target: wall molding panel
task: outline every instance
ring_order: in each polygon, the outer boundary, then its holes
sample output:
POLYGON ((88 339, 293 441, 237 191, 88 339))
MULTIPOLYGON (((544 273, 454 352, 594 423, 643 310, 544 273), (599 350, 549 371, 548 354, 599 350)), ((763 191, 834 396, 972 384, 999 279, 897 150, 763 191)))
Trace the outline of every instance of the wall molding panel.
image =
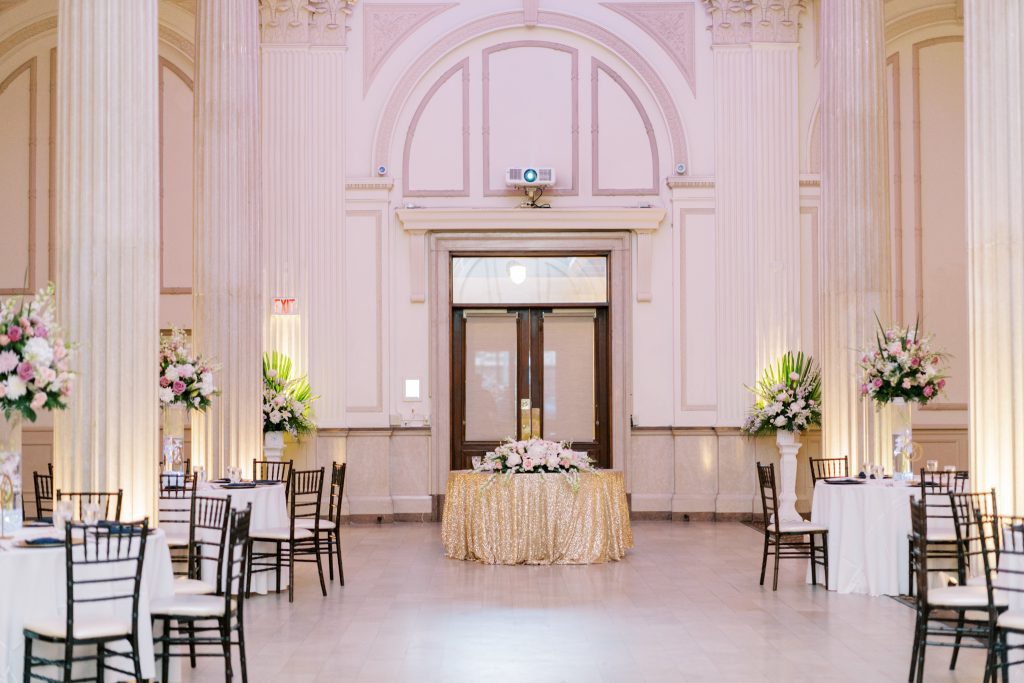
POLYGON ((591 58, 591 119, 592 141, 591 159, 592 163, 592 196, 621 195, 659 195, 658 181, 660 164, 656 140, 650 117, 634 91, 616 71, 596 58, 591 58), (599 106, 599 74, 603 72, 614 81, 631 101, 642 121, 649 145, 651 162, 651 181, 648 187, 627 188, 601 187, 599 177, 600 153, 599 106))
POLYGON ((0 288, 0 295, 16 295, 31 294, 35 292, 37 283, 36 262, 36 239, 37 152, 37 57, 33 56, 16 68, 0 82, 0 97, 16 81, 24 74, 28 74, 28 129, 27 152, 28 161, 27 168, 28 179, 27 206, 27 253, 25 285, 21 287, 0 288))
POLYGON ((404 145, 402 175, 403 195, 409 197, 469 197, 470 152, 469 71, 469 58, 467 57, 443 73, 431 86, 421 100, 414 113, 407 132, 404 145), (438 91, 457 73, 461 73, 461 146, 462 184, 460 188, 444 189, 415 189, 410 187, 410 166, 412 147, 421 117, 438 91))

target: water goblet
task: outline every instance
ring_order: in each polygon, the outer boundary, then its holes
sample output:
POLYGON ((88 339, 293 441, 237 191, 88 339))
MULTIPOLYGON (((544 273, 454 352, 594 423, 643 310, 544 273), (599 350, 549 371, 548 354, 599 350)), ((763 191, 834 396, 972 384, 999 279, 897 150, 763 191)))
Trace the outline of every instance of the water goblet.
POLYGON ((482 462, 481 456, 472 456, 472 466, 473 470, 479 470, 482 462))
POLYGON ((82 509, 83 522, 87 525, 91 526, 95 526, 98 522, 100 518, 100 507, 98 503, 91 502, 83 504, 82 509))
POLYGON ((74 511, 73 501, 67 499, 56 501, 53 513, 53 523, 56 530, 63 532, 67 523, 73 519, 74 511))
POLYGON ((938 471, 939 464, 937 460, 931 459, 926 461, 926 466, 928 471, 933 473, 938 471))
POLYGON ((957 470, 956 466, 954 465, 947 465, 943 468, 945 472, 956 472, 957 470))

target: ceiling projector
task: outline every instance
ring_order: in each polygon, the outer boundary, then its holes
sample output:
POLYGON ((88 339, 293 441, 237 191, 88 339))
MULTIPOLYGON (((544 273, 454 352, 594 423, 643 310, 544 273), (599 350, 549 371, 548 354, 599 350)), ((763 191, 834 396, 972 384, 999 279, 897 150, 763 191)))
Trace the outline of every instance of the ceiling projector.
POLYGON ((550 204, 541 205, 537 202, 543 194, 544 188, 554 186, 556 179, 555 168, 547 167, 535 167, 522 166, 506 168, 505 177, 506 186, 519 188, 523 189, 527 199, 520 206, 526 208, 549 208, 550 204))

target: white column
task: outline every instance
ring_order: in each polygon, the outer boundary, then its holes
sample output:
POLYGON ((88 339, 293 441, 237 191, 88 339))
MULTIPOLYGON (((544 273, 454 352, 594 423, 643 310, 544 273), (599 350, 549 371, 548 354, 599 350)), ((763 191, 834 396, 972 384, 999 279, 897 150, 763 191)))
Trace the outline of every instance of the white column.
POLYGON ((219 474, 228 466, 250 467, 252 459, 260 457, 262 448, 261 357, 265 306, 262 297, 259 159, 259 104, 257 83, 259 42, 257 4, 249 0, 198 0, 196 13, 194 315, 195 349, 222 364, 216 380, 222 392, 205 415, 193 415, 193 460, 206 466, 211 474, 219 474))
POLYGON ((264 195, 267 288, 265 299, 289 295, 298 298, 298 316, 288 317, 271 316, 265 348, 281 350, 294 358, 298 373, 308 373, 314 391, 321 398, 313 405, 318 426, 344 427, 344 379, 342 363, 344 273, 341 268, 345 207, 344 141, 344 74, 348 17, 354 0, 288 0, 261 5, 262 40, 264 195))
MULTIPOLYGON (((344 356, 338 345, 345 333, 341 304, 344 300, 343 242, 346 211, 346 189, 345 166, 337 161, 345 158, 345 118, 344 102, 347 17, 355 0, 333 0, 327 12, 317 13, 314 22, 311 51, 312 101, 311 133, 315 142, 310 152, 310 218, 314 231, 310 261, 313 292, 310 303, 310 382, 321 398, 314 404, 317 424, 322 427, 345 427, 345 386, 344 356)), ((320 451, 320 462, 338 457, 320 451)))
POLYGON ((1018 2, 991 2, 987 0, 968 0, 965 4, 965 37, 967 204, 969 273, 970 397, 970 471, 975 491, 996 488, 1001 512, 1024 514, 1024 205, 1020 196, 1024 181, 1024 68, 1024 7, 1018 2))
POLYGON ((823 404, 823 456, 832 457, 850 456, 855 467, 870 461, 892 467, 887 411, 877 410, 859 395, 858 349, 873 341, 877 317, 886 324, 891 320, 891 285, 887 154, 886 99, 884 93, 884 66, 885 58, 883 0, 859 0, 855 2, 824 2, 821 11, 822 51, 822 140, 820 273, 822 278, 821 321, 823 404))
POLYGON ((271 300, 278 297, 296 298, 298 312, 293 315, 271 315, 265 331, 264 351, 281 351, 293 359, 295 374, 305 374, 308 367, 308 336, 310 281, 310 188, 309 157, 312 147, 311 117, 312 81, 309 39, 312 6, 303 0, 286 2, 262 3, 260 7, 261 44, 260 48, 262 173, 265 290, 260 303, 269 309, 271 300))
POLYGON ((60 317, 70 339, 80 344, 72 364, 77 376, 67 410, 55 414, 55 488, 66 490, 124 490, 123 519, 155 518, 158 446, 157 361, 159 339, 157 278, 159 251, 157 119, 158 95, 157 0, 61 1, 58 11, 56 129, 57 282, 60 317))

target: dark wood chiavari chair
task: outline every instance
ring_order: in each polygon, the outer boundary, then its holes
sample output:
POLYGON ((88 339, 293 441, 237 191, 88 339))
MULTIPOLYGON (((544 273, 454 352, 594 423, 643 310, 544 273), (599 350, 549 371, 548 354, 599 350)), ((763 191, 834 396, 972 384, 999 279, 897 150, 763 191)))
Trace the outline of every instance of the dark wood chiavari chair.
MULTIPOLYGON (((340 584, 344 586, 343 564, 340 543, 341 508, 346 469, 346 464, 332 463, 332 469, 329 493, 328 513, 326 517, 320 517, 318 521, 318 531, 321 536, 321 552, 326 550, 328 557, 329 580, 333 582, 334 578, 334 554, 337 553, 338 572, 340 584)), ((296 525, 302 528, 313 530, 316 525, 311 517, 302 517, 296 520, 296 525)))
POLYGON ((812 478, 812 490, 816 483, 820 479, 826 479, 850 476, 849 461, 848 455, 841 458, 809 458, 810 469, 812 478))
POLYGON ((83 519, 83 505, 87 503, 94 503, 99 506, 102 519, 116 521, 120 521, 123 496, 123 489, 119 489, 115 492, 78 491, 74 492, 58 490, 56 492, 56 500, 69 499, 73 501, 78 519, 83 519))
POLYGON ((825 574, 825 586, 828 587, 828 531, 826 527, 805 522, 797 524, 782 524, 778 514, 778 498, 773 464, 763 465, 758 461, 757 468, 765 525, 763 554, 760 583, 763 587, 769 553, 774 552, 774 569, 773 590, 777 590, 779 563, 781 559, 807 559, 811 561, 812 584, 817 585, 817 566, 822 564, 825 574), (816 543, 818 534, 821 536, 821 544, 816 543))
POLYGON ((36 519, 49 521, 52 517, 53 511, 53 499, 54 495, 53 482, 53 467, 52 463, 47 463, 48 474, 41 474, 38 472, 33 472, 33 479, 35 499, 36 519))
POLYGON ((270 461, 253 459, 253 480, 259 482, 277 482, 284 483, 286 487, 285 495, 288 496, 291 479, 290 475, 293 469, 293 463, 291 460, 283 461, 270 461))
POLYGON ((175 579, 175 595, 185 595, 220 594, 223 588, 223 559, 229 527, 231 504, 231 496, 221 497, 195 496, 192 500, 189 528, 188 543, 187 575, 175 579))
POLYGON ((288 589, 290 602, 294 601, 294 563, 299 562, 316 562, 322 593, 327 595, 321 558, 320 514, 324 477, 324 467, 317 470, 291 470, 290 495, 290 522, 287 528, 263 529, 253 532, 251 539, 255 542, 274 544, 275 552, 257 552, 251 548, 249 579, 255 573, 275 571, 277 592, 281 591, 281 572, 287 562, 288 572, 288 589))
POLYGON ((950 668, 955 668, 956 655, 961 647, 988 648, 991 630, 987 614, 988 600, 984 589, 977 586, 952 586, 937 588, 930 586, 930 563, 933 558, 929 546, 928 536, 931 530, 927 503, 910 499, 912 528, 910 552, 910 562, 917 586, 915 635, 913 643, 909 680, 920 683, 924 678, 925 653, 929 646, 952 647, 954 652, 950 668), (980 612, 984 618, 976 618, 980 612))
POLYGON ((251 504, 244 510, 230 511, 223 579, 223 591, 216 595, 179 595, 154 601, 149 608, 155 622, 159 622, 163 629, 154 629, 154 646, 160 659, 162 672, 161 680, 169 680, 169 663, 171 657, 191 657, 194 666, 196 657, 223 657, 225 661, 225 674, 227 682, 233 679, 232 646, 238 646, 242 682, 247 683, 247 670, 244 629, 244 607, 246 592, 247 565, 251 543, 250 534, 251 504), (172 646, 187 646, 187 650, 174 651, 172 646), (196 646, 215 646, 198 651, 196 646), (172 621, 178 627, 172 631, 172 621))
POLYGON ((148 521, 136 522, 100 527, 67 523, 65 539, 66 573, 66 617, 62 619, 31 621, 24 626, 24 680, 55 680, 32 672, 35 666, 55 666, 62 671, 64 681, 72 681, 72 666, 77 661, 96 659, 97 680, 103 681, 105 671, 110 670, 136 680, 143 680, 139 655, 138 619, 141 579, 145 556, 148 521), (33 645, 37 640, 63 646, 63 659, 49 659, 33 654, 33 645), (133 671, 122 670, 108 662, 107 656, 127 657, 132 661, 133 671), (96 657, 74 657, 74 647, 96 646, 96 657), (116 616, 107 611, 96 613, 97 603, 117 603, 116 616), (125 652, 122 646, 110 650, 107 645, 126 642, 130 644, 130 652, 125 652))
MULTIPOLYGON (((920 499, 925 506, 929 527, 928 540, 931 572, 948 571, 954 566, 959 557, 956 545, 956 533, 949 493, 963 493, 968 480, 966 471, 927 472, 923 467, 920 471, 920 499)), ((908 563, 908 581, 910 596, 914 594, 915 584, 913 570, 908 563)), ((908 547, 913 541, 908 537, 908 547)))
POLYGON ((158 506, 158 524, 165 534, 168 545, 171 549, 172 559, 183 567, 175 570, 176 575, 188 575, 187 563, 193 500, 196 494, 196 482, 195 475, 188 473, 161 473, 160 480, 158 506))
POLYGON ((976 511, 976 521, 982 530, 983 558, 983 575, 986 579, 987 611, 992 634, 986 666, 985 680, 996 681, 1001 672, 1003 683, 1009 681, 1009 667, 1024 663, 1024 659, 1010 660, 1010 653, 1024 648, 1024 640, 1018 637, 1014 642, 1009 642, 1009 635, 1024 636, 1024 548, 1024 517, 1003 515, 984 516, 976 511))

